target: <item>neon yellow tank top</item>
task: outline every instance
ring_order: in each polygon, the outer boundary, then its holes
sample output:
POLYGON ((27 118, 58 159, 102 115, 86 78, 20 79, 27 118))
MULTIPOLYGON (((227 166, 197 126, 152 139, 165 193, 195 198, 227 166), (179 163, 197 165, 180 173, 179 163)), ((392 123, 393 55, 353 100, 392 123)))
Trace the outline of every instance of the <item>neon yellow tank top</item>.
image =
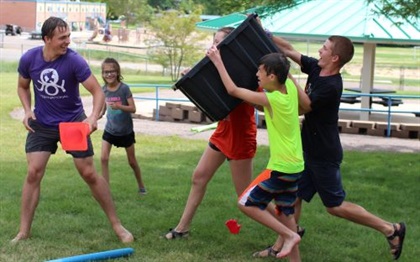
POLYGON ((267 108, 264 108, 265 118, 268 134, 270 149, 270 158, 266 168, 289 174, 302 172, 304 168, 304 164, 301 137, 298 110, 298 92, 292 80, 287 79, 286 84, 287 94, 284 94, 278 91, 270 92, 266 92, 272 110, 273 115, 272 119, 267 108))

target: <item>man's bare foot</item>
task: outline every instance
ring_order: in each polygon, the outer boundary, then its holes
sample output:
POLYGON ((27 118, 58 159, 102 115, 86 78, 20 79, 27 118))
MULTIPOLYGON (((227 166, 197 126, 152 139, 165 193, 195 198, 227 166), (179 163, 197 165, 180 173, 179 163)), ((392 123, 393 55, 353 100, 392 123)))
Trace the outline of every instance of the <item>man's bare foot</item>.
POLYGON ((11 244, 12 242, 13 244, 18 242, 22 240, 25 240, 29 238, 29 234, 27 234, 19 232, 15 237, 15 238, 11 240, 11 244))
POLYGON ((119 225, 114 227, 114 230, 116 234, 122 243, 130 243, 134 241, 134 238, 132 234, 126 229, 121 225, 119 225))
POLYGON ((276 256, 278 258, 283 258, 289 255, 292 250, 301 240, 300 236, 298 234, 294 233, 293 232, 293 236, 289 238, 284 238, 284 241, 283 246, 281 250, 276 256))

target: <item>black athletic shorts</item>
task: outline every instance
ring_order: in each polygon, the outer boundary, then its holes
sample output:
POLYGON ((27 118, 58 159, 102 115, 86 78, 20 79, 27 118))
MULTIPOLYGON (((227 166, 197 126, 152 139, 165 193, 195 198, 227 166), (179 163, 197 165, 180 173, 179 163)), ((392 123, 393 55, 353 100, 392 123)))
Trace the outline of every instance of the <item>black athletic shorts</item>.
MULTIPOLYGON (((25 152, 27 153, 44 151, 49 152, 54 155, 57 150, 58 146, 57 144, 60 140, 59 129, 46 127, 42 125, 35 120, 29 119, 28 124, 35 132, 28 132, 25 147, 25 152)), ((69 154, 76 158, 83 158, 93 156, 94 154, 93 148, 91 140, 89 135, 88 140, 88 149, 85 151, 65 151, 69 154)))
POLYGON ((136 142, 135 139, 135 134, 136 133, 132 132, 130 134, 122 136, 115 136, 111 134, 106 131, 104 131, 102 138, 104 140, 113 145, 117 147, 122 147, 127 148, 134 144, 136 142))

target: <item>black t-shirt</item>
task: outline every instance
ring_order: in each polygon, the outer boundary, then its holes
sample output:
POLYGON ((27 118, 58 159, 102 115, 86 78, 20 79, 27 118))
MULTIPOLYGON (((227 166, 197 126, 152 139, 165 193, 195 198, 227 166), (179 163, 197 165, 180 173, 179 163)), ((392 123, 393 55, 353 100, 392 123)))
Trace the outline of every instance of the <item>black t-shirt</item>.
POLYGON ((343 156, 342 148, 339 135, 338 124, 338 114, 343 85, 341 74, 324 77, 319 76, 321 69, 317 64, 318 60, 314 58, 301 55, 302 72, 308 74, 307 82, 305 87, 305 91, 311 99, 311 105, 312 111, 306 114, 302 128, 302 137, 303 149, 306 157, 312 160, 333 162, 336 163, 341 163, 343 156))

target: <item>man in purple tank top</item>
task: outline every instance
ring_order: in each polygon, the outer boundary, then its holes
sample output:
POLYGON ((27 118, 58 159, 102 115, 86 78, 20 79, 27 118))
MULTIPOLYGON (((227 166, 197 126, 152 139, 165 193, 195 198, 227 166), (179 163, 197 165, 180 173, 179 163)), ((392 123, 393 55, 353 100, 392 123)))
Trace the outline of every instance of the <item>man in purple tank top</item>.
MULTIPOLYGON (((98 82, 92 73, 84 58, 74 51, 68 48, 70 41, 70 30, 66 22, 60 18, 50 17, 44 23, 42 27, 42 38, 45 45, 29 50, 21 57, 18 68, 18 86, 17 91, 24 110, 23 124, 28 131, 25 148, 28 166, 26 178, 23 185, 21 206, 20 227, 18 234, 11 242, 16 242, 29 238, 32 223, 37 205, 39 201, 41 181, 45 173, 46 167, 50 156, 56 152, 60 139, 58 126, 60 122, 88 122, 91 133, 97 129, 97 120, 104 102, 104 95, 98 82), (86 117, 79 92, 79 82, 91 93, 93 101, 93 108, 90 115, 86 117), (32 81, 35 105, 33 112, 31 106, 31 92, 30 85, 32 81)), ((88 141, 88 149, 84 151, 66 151, 73 157, 74 163, 81 176, 90 188, 93 196, 99 203, 110 222, 114 231, 120 240, 125 243, 133 242, 134 238, 131 233, 123 227, 117 215, 107 182, 96 172, 93 161, 94 150, 89 136, 88 141)))

